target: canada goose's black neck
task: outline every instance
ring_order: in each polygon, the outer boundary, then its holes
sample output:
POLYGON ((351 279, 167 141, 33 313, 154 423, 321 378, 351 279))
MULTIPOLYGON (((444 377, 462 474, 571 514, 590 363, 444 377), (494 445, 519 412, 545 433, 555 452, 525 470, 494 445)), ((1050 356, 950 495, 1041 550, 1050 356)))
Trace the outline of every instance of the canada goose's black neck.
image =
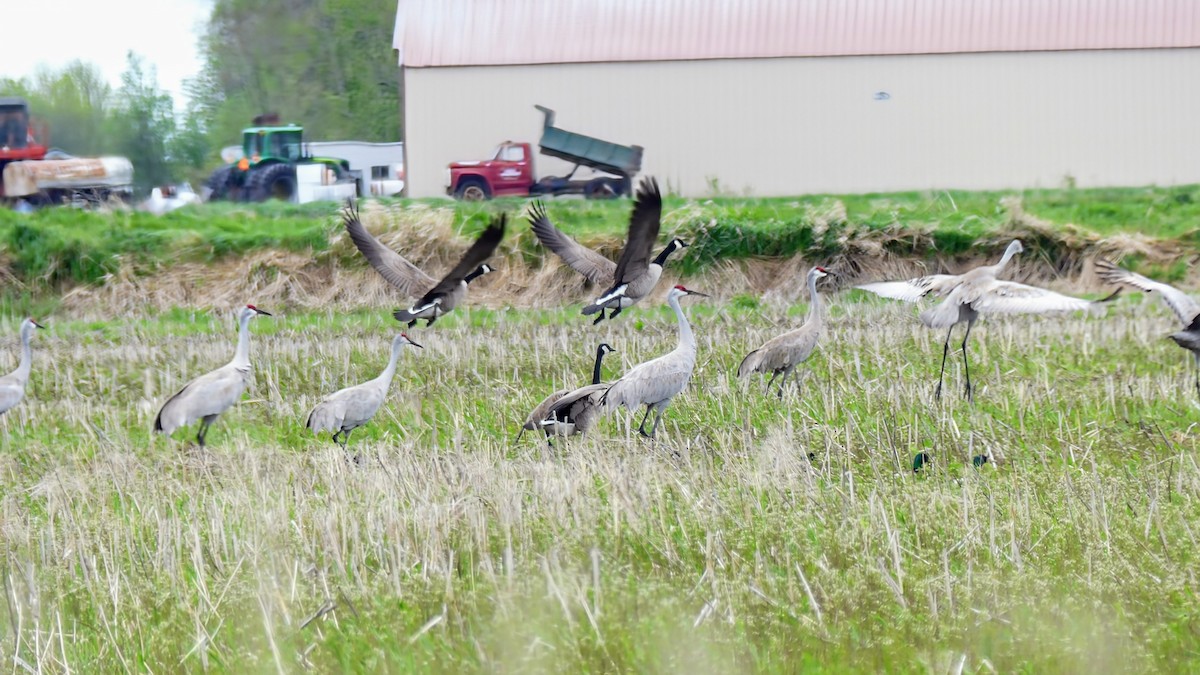
POLYGON ((673 240, 663 249, 653 261, 653 263, 664 267, 668 258, 677 248, 677 243, 673 240))
POLYGON ((469 284, 475 279, 491 270, 482 264, 464 278, 464 282, 469 284))
POLYGON ((603 345, 597 348, 597 351, 594 366, 592 383, 593 385, 601 383, 601 371, 602 361, 605 355, 606 351, 603 345))

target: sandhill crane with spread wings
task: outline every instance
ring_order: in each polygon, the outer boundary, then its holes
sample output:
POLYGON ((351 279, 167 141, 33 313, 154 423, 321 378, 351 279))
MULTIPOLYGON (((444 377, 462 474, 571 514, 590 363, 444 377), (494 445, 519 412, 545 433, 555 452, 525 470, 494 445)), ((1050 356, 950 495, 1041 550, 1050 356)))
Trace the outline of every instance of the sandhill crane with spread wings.
POLYGON ((0 379, 0 415, 17 406, 24 398, 26 387, 32 368, 32 353, 30 341, 35 330, 45 328, 32 318, 27 318, 21 323, 19 332, 21 344, 21 352, 17 368, 0 379))
MULTIPOLYGON (((570 435, 577 432, 573 429, 569 430, 565 428, 559 430, 543 423, 550 417, 551 408, 564 397, 579 391, 579 389, 564 388, 551 393, 534 408, 526 419, 515 440, 519 441, 525 430, 531 431, 542 428, 548 437, 555 434, 564 435, 570 435)), ((594 362, 591 386, 600 384, 602 363, 605 355, 617 351, 606 343, 601 343, 597 348, 594 362)))
POLYGON ((317 434, 323 431, 332 431, 332 440, 345 450, 350 432, 370 421, 386 398, 389 387, 393 379, 401 352, 407 344, 421 349, 423 346, 413 341, 402 332, 392 340, 390 358, 386 367, 379 376, 365 383, 341 389, 325 398, 312 409, 307 418, 306 427, 317 434))
POLYGON ((697 348, 694 334, 680 305, 680 299, 689 295, 706 295, 677 284, 668 294, 668 303, 675 313, 678 321, 678 346, 672 352, 638 365, 631 369, 603 393, 600 401, 606 408, 624 406, 631 411, 645 404, 646 412, 638 430, 644 436, 653 438, 662 417, 663 412, 673 398, 685 388, 693 372, 697 355, 697 348), (645 432, 644 426, 651 411, 657 414, 650 433, 645 432))
POLYGON ((188 383, 164 404, 157 415, 154 426, 156 432, 169 435, 182 426, 201 420, 197 440, 200 447, 204 447, 207 430, 219 415, 235 404, 240 398, 251 377, 251 365, 249 356, 250 342, 249 323, 257 315, 271 316, 269 313, 248 304, 238 313, 239 333, 234 357, 230 363, 195 379, 188 383))
POLYGON ((438 282, 370 234, 361 222, 357 207, 349 202, 343 212, 344 225, 355 245, 377 272, 386 280, 406 295, 419 298, 410 308, 396 310, 393 317, 411 327, 424 318, 427 328, 438 318, 454 309, 466 295, 468 284, 493 269, 484 262, 494 253, 505 233, 506 216, 502 214, 493 218, 489 225, 462 257, 457 265, 438 282))
POLYGON ((1200 396, 1200 305, 1184 292, 1165 283, 1155 281, 1144 276, 1124 269, 1107 260, 1100 259, 1096 260, 1097 273, 1100 278, 1113 285, 1131 287, 1148 293, 1155 292, 1161 296, 1164 302, 1174 313, 1182 323, 1183 329, 1166 336, 1173 340, 1176 344, 1192 353, 1196 369, 1196 390, 1200 396))
POLYGON ((915 303, 928 294, 944 298, 942 302, 921 312, 920 319, 928 328, 948 330, 943 352, 943 359, 935 397, 940 398, 950 339, 954 326, 965 322, 967 326, 961 345, 966 383, 965 395, 970 401, 973 396, 966 348, 972 327, 981 315, 998 314, 1065 312, 1092 309, 1116 295, 1095 302, 1068 296, 1044 289, 1015 282, 998 280, 998 276, 1014 256, 1024 250, 1020 240, 1012 240, 998 264, 978 267, 962 274, 938 274, 906 280, 868 283, 856 287, 886 297, 915 303))
POLYGON ((597 324, 606 318, 605 311, 609 310, 608 319, 615 318, 624 309, 634 305, 652 292, 661 278, 667 258, 676 250, 687 245, 681 240, 675 239, 652 260, 651 253, 661 227, 662 198, 657 182, 652 178, 645 178, 638 187, 630 220, 626 243, 614 267, 604 258, 569 239, 550 224, 547 218, 538 218, 536 212, 532 218, 535 232, 542 243, 562 257, 570 265, 593 282, 610 284, 603 293, 581 311, 584 315, 599 314, 592 324, 597 324))
POLYGON ((811 302, 807 319, 802 326, 771 339, 745 357, 739 366, 737 377, 743 378, 755 372, 772 374, 767 384, 768 391, 777 377, 782 375, 777 396, 782 398, 786 381, 795 368, 812 354, 824 329, 823 303, 817 290, 817 281, 829 274, 823 267, 814 267, 807 273, 807 284, 811 298, 811 302))
MULTIPOLYGON (((542 203, 536 202, 531 206, 528 218, 534 232, 542 245, 554 252, 569 266, 594 284, 602 284, 609 291, 620 287, 617 264, 597 252, 580 244, 559 230, 550 220, 542 203)), ((683 240, 674 237, 648 265, 636 264, 622 271, 622 275, 631 281, 621 298, 596 307, 600 314, 594 323, 604 320, 604 308, 611 307, 613 311, 609 318, 615 316, 623 309, 636 303, 652 290, 659 280, 668 258, 675 252, 688 246, 683 240)), ((657 223, 661 213, 661 199, 654 184, 653 190, 643 187, 647 191, 639 196, 641 207, 636 204, 631 221, 626 250, 632 258, 638 246, 646 246, 646 259, 658 233, 657 223), (636 240, 632 249, 628 243, 636 240)), ((623 250, 621 259, 628 255, 623 250)))

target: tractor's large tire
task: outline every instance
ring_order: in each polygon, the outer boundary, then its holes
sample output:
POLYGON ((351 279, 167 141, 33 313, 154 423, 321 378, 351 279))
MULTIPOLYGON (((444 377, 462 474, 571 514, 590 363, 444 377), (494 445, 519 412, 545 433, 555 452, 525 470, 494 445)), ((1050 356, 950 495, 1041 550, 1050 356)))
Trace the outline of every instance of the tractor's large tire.
POLYGON ((254 170, 247 180, 247 190, 250 201, 260 202, 270 199, 278 199, 282 201, 295 201, 297 189, 297 180, 295 166, 287 164, 272 164, 262 168, 254 170))
POLYGON ((227 165, 214 170, 204 185, 209 190, 208 201, 218 201, 228 199, 230 195, 232 174, 237 167, 234 165, 227 165))

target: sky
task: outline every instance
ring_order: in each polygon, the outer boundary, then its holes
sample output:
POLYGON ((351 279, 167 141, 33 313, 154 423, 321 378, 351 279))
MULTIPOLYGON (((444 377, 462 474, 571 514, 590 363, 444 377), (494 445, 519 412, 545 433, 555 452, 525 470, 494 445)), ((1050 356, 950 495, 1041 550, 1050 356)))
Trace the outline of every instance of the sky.
POLYGON ((141 56, 146 64, 155 67, 159 87, 174 98, 176 109, 181 110, 186 102, 183 81, 197 74, 201 67, 197 45, 202 28, 212 8, 212 0, 3 0, 3 37, 0 42, 0 78, 31 76, 41 64, 57 69, 77 59, 95 64, 114 88, 120 86, 120 77, 126 66, 126 53, 131 50, 141 56))

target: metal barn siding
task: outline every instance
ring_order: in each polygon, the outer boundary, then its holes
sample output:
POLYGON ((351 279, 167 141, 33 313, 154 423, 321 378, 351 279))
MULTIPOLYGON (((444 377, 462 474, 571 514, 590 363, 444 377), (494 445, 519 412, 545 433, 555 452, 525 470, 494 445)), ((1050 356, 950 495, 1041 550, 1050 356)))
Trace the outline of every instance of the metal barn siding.
MULTIPOLYGON (((506 139, 538 141, 542 116, 532 107, 536 102, 555 109, 562 128, 646 148, 643 175, 657 175, 670 189, 688 196, 710 195, 715 187, 726 193, 765 195, 953 188, 998 189, 1061 185, 1068 175, 1080 186, 1200 183, 1200 166, 1193 153, 1200 144, 1200 89, 1188 85, 1200 69, 1199 49, 973 53, 969 54, 720 60, 406 69, 407 169, 411 196, 442 195, 447 162, 481 158, 497 143, 506 139)), ((564 163, 536 155, 538 174, 565 172, 564 163)))
POLYGON ((406 68, 461 66, 822 56, 1200 47, 1200 4, 1194 0, 398 0, 393 44, 406 68))

